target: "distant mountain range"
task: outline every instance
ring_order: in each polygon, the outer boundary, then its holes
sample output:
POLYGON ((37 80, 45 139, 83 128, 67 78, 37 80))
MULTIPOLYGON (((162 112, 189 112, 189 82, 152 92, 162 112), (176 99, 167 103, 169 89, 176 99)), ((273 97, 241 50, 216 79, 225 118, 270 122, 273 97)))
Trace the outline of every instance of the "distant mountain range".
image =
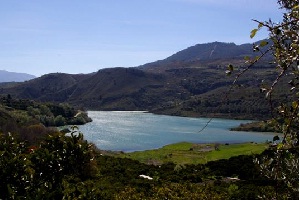
MULTIPOLYGON (((226 76, 225 71, 229 63, 235 65, 237 72, 245 67, 245 56, 255 57, 257 53, 252 51, 252 44, 237 45, 233 43, 214 42, 205 44, 199 44, 181 51, 163 60, 131 68, 107 68, 91 74, 82 74, 74 75, 61 73, 47 74, 41 77, 13 86, 0 86, 0 94, 5 95, 9 94, 13 97, 31 99, 42 101, 64 102, 91 110, 147 110, 154 113, 184 116, 194 116, 263 119, 270 117, 270 105, 264 98, 264 94, 260 93, 259 88, 262 82, 267 83, 274 79, 275 74, 273 66, 263 61, 256 65, 246 75, 241 77, 238 83, 240 87, 235 89, 228 93, 234 78, 226 76)), ((273 96, 274 102, 282 97, 280 93, 273 96)))
POLYGON ((22 82, 36 78, 36 76, 24 73, 10 72, 4 70, 0 70, 0 83, 5 82, 22 82))

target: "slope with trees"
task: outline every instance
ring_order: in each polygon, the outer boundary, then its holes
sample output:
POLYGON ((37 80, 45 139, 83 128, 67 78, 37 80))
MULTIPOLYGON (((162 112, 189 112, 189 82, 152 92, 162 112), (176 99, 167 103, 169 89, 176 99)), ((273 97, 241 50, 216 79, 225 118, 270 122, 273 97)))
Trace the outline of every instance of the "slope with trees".
MULTIPOLYGON (((258 28, 251 31, 251 38, 261 28, 266 27, 270 33, 270 38, 273 43, 264 51, 259 51, 267 42, 262 42, 253 48, 264 56, 266 52, 272 52, 275 58, 274 62, 278 73, 270 86, 264 84, 261 90, 266 92, 267 99, 273 106, 273 121, 282 132, 284 137, 274 137, 273 141, 278 143, 259 155, 233 157, 229 159, 210 162, 203 165, 176 165, 172 163, 167 163, 159 166, 142 164, 136 161, 103 155, 91 144, 84 140, 82 134, 75 130, 68 136, 62 133, 55 131, 33 146, 10 134, 0 134, 0 199, 134 199, 299 199, 299 142, 299 101, 298 97, 299 27, 299 0, 278 0, 279 4, 285 11, 282 23, 264 22, 258 22, 258 28), (274 104, 274 91, 279 86, 283 93, 292 98, 279 99, 279 105, 274 104)), ((4 105, 0 107, 0 125, 8 125, 1 120, 14 124, 22 122, 23 116, 16 118, 10 114, 17 108, 22 110, 22 101, 7 96, 3 98, 4 105)), ((248 66, 238 71, 234 83, 246 73, 259 70, 253 67, 260 61, 260 57, 248 60, 248 66)), ((226 73, 234 75, 236 68, 230 64, 226 73)), ((156 74, 151 80, 162 78, 156 74)), ((173 70, 166 69, 170 74, 177 72, 173 70)), ((38 111, 33 108, 28 109, 33 113, 38 111)), ((26 100, 25 105, 31 102, 26 100)), ((134 71, 133 73, 140 73, 140 71, 134 71)))
MULTIPOLYGON (((187 116, 206 116, 257 119, 266 119, 271 116, 268 103, 264 101, 264 95, 257 91, 255 87, 263 83, 270 83, 276 75, 272 70, 273 66, 268 64, 269 57, 264 60, 260 65, 255 66, 256 71, 246 77, 242 77, 239 81, 240 88, 235 88, 235 94, 227 97, 229 99, 221 99, 220 96, 227 92, 229 86, 233 81, 232 77, 223 78, 228 63, 239 66, 239 70, 243 70, 246 66, 244 62, 244 56, 254 56, 259 54, 252 51, 251 44, 237 45, 230 43, 213 42, 213 43, 201 44, 188 48, 169 57, 163 60, 133 68, 118 68, 102 69, 95 73, 89 74, 74 75, 57 73, 45 75, 39 78, 20 84, 13 86, 1 86, 0 93, 18 98, 32 99, 42 101, 49 101, 62 103, 66 103, 92 110, 145 110, 156 113, 163 114, 187 116), (230 49, 230 51, 223 51, 226 49, 230 49)), ((278 92, 274 97, 274 103, 288 97, 279 89, 278 92)))

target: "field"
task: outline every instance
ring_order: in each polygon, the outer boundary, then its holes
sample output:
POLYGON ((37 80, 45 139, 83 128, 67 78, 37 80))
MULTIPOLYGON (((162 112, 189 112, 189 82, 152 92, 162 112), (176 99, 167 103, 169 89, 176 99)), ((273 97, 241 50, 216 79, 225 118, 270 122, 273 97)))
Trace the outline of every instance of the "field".
POLYGON ((257 144, 257 143, 228 144, 196 144, 185 142, 167 145, 159 149, 142 151, 132 152, 130 153, 118 154, 117 157, 125 158, 129 158, 140 161, 142 163, 158 165, 165 163, 172 162, 178 164, 203 164, 208 162, 217 160, 222 159, 227 159, 233 156, 244 155, 258 154, 262 152, 266 149, 268 145, 264 143, 257 144))

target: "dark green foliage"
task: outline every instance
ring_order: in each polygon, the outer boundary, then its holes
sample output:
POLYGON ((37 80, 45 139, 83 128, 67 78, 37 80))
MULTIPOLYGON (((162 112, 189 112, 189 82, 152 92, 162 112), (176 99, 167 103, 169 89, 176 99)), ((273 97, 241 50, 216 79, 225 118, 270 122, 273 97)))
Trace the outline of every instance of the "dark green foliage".
POLYGON ((272 199, 289 199, 299 199, 295 194, 299 192, 299 105, 299 0, 277 0, 282 12, 282 20, 279 22, 274 22, 270 19, 266 21, 253 20, 258 23, 257 28, 251 32, 251 37, 255 36, 256 32, 263 28, 267 29, 269 36, 269 40, 273 43, 266 49, 262 48, 268 41, 255 46, 255 50, 261 53, 260 57, 250 60, 250 64, 249 68, 262 59, 266 54, 271 52, 274 56, 273 62, 276 64, 276 75, 271 84, 263 86, 261 89, 266 95, 270 103, 272 103, 275 89, 280 88, 287 98, 280 101, 280 103, 272 107, 272 122, 282 134, 282 138, 274 137, 273 142, 275 143, 273 153, 255 161, 260 167, 262 174, 275 181, 277 186, 276 191, 273 195, 272 199), (282 188, 287 192, 282 194, 282 188))
POLYGON ((242 124, 241 123, 239 127, 231 128, 231 130, 236 131, 244 131, 261 132, 275 132, 280 133, 281 131, 277 126, 272 120, 268 120, 264 121, 252 122, 250 123, 242 124))
POLYGON ((41 123, 46 126, 53 126, 74 125, 79 125, 84 124, 91 121, 85 112, 77 110, 73 107, 67 104, 43 103, 39 103, 32 100, 18 99, 13 99, 10 94, 6 96, 0 96, 0 106, 7 110, 14 112, 9 112, 14 115, 13 117, 17 120, 20 125, 26 126, 34 124, 41 123))
POLYGON ((160 199, 164 198, 173 199, 258 199, 258 196, 268 195, 271 196, 275 189, 275 183, 267 179, 260 175, 258 168, 253 164, 253 156, 242 156, 234 157, 228 160, 223 160, 211 162, 205 165, 186 165, 179 168, 175 164, 169 163, 159 166, 148 166, 129 159, 123 159, 104 156, 98 157, 101 176, 101 180, 98 184, 118 199, 160 199), (153 177, 153 181, 139 178, 139 174, 145 174, 153 177), (241 181, 232 180, 227 177, 238 177, 241 181))
POLYGON ((21 194, 27 195, 27 188, 30 187, 30 183, 28 182, 31 178, 31 163, 27 156, 27 150, 26 146, 24 142, 17 142, 14 137, 10 135, 6 136, 0 134, 0 178, 1 182, 0 189, 0 198, 2 199, 15 198, 21 194))
MULTIPOLYGON (((72 133, 69 137, 60 133, 50 136, 38 146, 34 146, 28 147, 24 142, 20 142, 10 135, 0 135, 0 151, 1 155, 0 160, 0 181, 0 199, 16 199, 20 198, 39 199, 43 198, 48 199, 60 199, 65 196, 67 197, 74 184, 77 185, 83 184, 97 175, 97 167, 94 158, 94 149, 92 145, 84 141, 81 133, 77 133, 78 135, 72 133)), ((79 188, 78 194, 90 195, 84 188, 79 188)), ((88 190, 92 190, 92 185, 90 182, 88 190)))
POLYGON ((84 124, 91 121, 85 112, 77 110, 67 104, 41 103, 36 102, 32 100, 16 99, 12 98, 10 94, 6 96, 0 96, 0 132, 5 133, 3 134, 13 133, 20 139, 27 142, 32 145, 36 145, 48 135, 56 131, 56 126, 71 125, 79 125, 84 124))
MULTIPOLYGON (((73 132, 69 137, 59 132, 45 139, 39 146, 29 146, 17 140, 10 135, 1 135, 0 142, 0 172, 0 199, 16 199, 20 198, 37 199, 127 199, 159 199, 164 198, 175 199, 256 199, 261 196, 271 197, 275 190, 279 190, 284 196, 287 192, 285 187, 278 188, 276 183, 272 180, 262 176, 253 161, 253 157, 261 157, 258 155, 233 157, 229 159, 210 162, 204 165, 176 165, 171 162, 160 166, 148 165, 129 159, 116 158, 103 155, 83 139, 82 134, 73 132), (152 177, 152 180, 141 178, 142 174, 152 177), (227 177, 236 177, 242 180, 231 179, 227 177)), ((275 151, 267 150, 263 155, 271 155, 275 151)), ((298 195, 292 192, 295 198, 298 195)))
MULTIPOLYGON (((279 4, 288 11, 284 16, 283 23, 259 22, 258 28, 251 32, 252 38, 262 26, 269 28, 271 38, 273 42, 272 50, 281 73, 292 75, 292 79, 288 81, 283 78, 289 85, 280 87, 276 95, 274 87, 282 77, 280 74, 270 88, 262 87, 262 91, 268 91, 267 96, 272 95, 273 106, 278 108, 278 117, 274 119, 285 135, 282 141, 276 136, 273 141, 279 144, 258 155, 233 157, 229 159, 210 162, 204 165, 177 165, 169 163, 160 166, 146 165, 132 160, 104 156, 95 150, 93 146, 84 140, 82 134, 73 131, 69 137, 61 133, 53 133, 36 146, 29 146, 8 134, 0 136, 0 199, 201 199, 299 199, 298 186, 299 131, 298 124, 298 61, 299 57, 298 40, 298 26, 299 20, 298 1, 278 0, 279 4), (152 176, 151 180, 140 178, 141 174, 152 176)), ((215 43, 213 47, 208 43, 210 51, 193 52, 194 47, 176 54, 165 60, 145 66, 143 70, 122 68, 102 70, 94 74, 81 76, 61 74, 52 74, 24 84, 15 86, 12 90, 3 88, 0 92, 12 91, 16 95, 35 99, 77 103, 91 108, 104 109, 135 109, 146 108, 154 112, 181 115, 202 115, 208 112, 218 116, 241 117, 268 117, 267 107, 262 102, 263 97, 257 98, 258 92, 254 89, 263 79, 265 83, 272 83, 272 79, 277 76, 270 70, 275 66, 264 65, 257 67, 255 72, 244 78, 238 83, 243 92, 234 89, 232 97, 220 98, 233 79, 225 80, 215 69, 228 70, 230 74, 236 70, 244 70, 239 57, 246 56, 246 60, 250 62, 249 51, 243 51, 244 46, 239 46, 239 54, 233 59, 234 63, 227 68, 224 64, 229 55, 235 55, 236 45, 215 43), (211 60, 212 56, 219 60, 211 60), (261 74, 263 78, 255 75, 261 74), (258 116, 258 111, 263 116, 258 116)), ((46 136, 45 126, 35 124, 41 122, 48 126, 70 123, 82 123, 86 116, 80 114, 74 119, 74 110, 67 105, 41 104, 26 100, 16 100, 10 94, 1 99, 0 116, 1 131, 6 132, 13 130, 17 133, 21 132, 24 140, 24 131, 30 135, 38 134, 46 136)), ((253 46, 255 52, 261 53, 264 47, 270 47, 267 40, 253 46)))

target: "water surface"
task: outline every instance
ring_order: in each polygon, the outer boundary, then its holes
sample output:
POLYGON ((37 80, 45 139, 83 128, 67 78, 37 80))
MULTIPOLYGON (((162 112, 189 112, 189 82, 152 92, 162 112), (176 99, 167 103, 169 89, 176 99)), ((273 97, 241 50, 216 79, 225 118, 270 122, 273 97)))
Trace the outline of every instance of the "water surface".
POLYGON ((165 145, 183 141, 197 143, 231 143, 254 142, 264 142, 272 139, 273 134, 233 131, 229 131, 230 128, 235 127, 242 123, 246 123, 251 121, 241 120, 217 119, 213 119, 203 131, 199 132, 207 123, 209 119, 205 118, 195 118, 159 115, 144 112, 128 111, 89 111, 88 114, 94 121, 79 127, 80 131, 83 132, 85 139, 93 143, 99 148, 105 150, 118 150, 128 152, 159 148, 165 145))

